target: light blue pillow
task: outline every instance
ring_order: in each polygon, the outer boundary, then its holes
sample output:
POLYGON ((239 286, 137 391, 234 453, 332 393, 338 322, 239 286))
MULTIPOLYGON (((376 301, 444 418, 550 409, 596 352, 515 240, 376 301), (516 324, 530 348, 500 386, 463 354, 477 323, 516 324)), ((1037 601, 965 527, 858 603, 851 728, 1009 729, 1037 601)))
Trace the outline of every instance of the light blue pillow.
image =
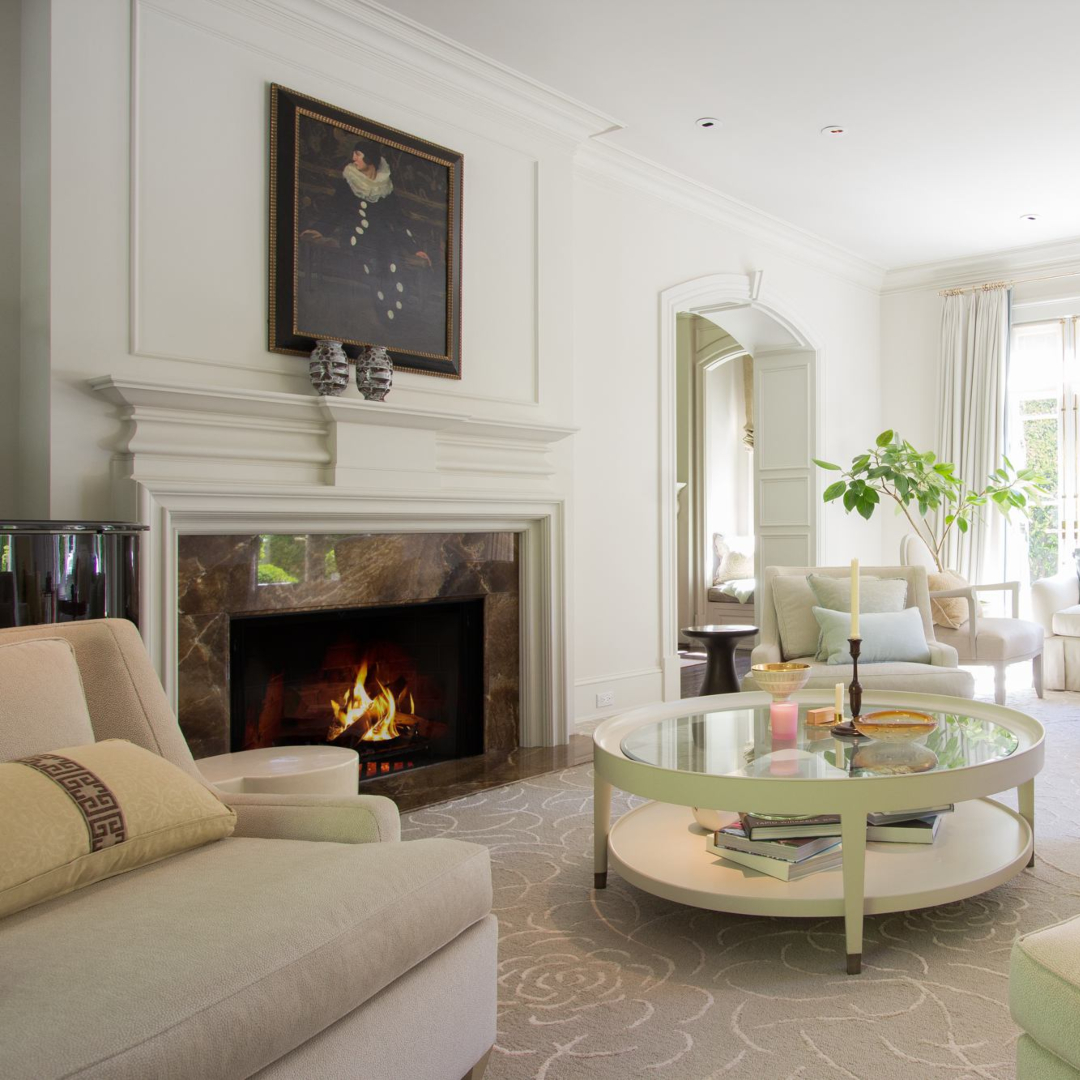
MULTIPOLYGON (((905 578, 880 578, 874 575, 860 575, 860 613, 900 612, 906 607, 908 584, 905 578)), ((841 611, 851 611, 851 589, 850 576, 834 576, 811 573, 806 577, 819 605, 827 609, 841 611)), ((815 659, 819 661, 827 660, 828 655, 823 642, 823 636, 819 631, 815 659)))
MULTIPOLYGON (((916 606, 897 612, 860 614, 860 630, 862 639, 859 663, 909 662, 930 664, 930 656, 921 613, 916 606)), ((831 610, 815 606, 812 611, 822 631, 822 647, 830 665, 852 664, 847 640, 850 634, 851 617, 849 612, 831 610)))

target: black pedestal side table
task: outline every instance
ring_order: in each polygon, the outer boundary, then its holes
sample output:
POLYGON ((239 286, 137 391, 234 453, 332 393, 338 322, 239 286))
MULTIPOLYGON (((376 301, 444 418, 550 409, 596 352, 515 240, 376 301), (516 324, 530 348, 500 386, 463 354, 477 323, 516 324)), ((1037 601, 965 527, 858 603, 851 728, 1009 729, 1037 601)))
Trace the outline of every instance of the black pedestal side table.
POLYGON ((738 639, 759 634, 759 627, 743 624, 725 624, 685 628, 680 632, 687 637, 703 641, 707 657, 705 677, 700 692, 701 696, 740 692, 740 687, 734 661, 735 646, 738 639))

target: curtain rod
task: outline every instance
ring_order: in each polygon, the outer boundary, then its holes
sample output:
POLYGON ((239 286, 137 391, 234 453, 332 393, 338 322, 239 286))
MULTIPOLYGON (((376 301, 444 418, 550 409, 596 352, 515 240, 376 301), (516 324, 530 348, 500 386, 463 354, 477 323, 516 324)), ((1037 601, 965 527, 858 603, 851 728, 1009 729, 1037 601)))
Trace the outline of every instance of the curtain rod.
POLYGON ((1016 284, 1027 282, 1059 279, 1080 276, 1080 271, 1074 271, 1056 274, 1036 275, 1025 277, 989 282, 968 286, 943 289, 939 291, 938 296, 960 295, 967 292, 986 291, 1002 288, 1010 288, 1016 284))

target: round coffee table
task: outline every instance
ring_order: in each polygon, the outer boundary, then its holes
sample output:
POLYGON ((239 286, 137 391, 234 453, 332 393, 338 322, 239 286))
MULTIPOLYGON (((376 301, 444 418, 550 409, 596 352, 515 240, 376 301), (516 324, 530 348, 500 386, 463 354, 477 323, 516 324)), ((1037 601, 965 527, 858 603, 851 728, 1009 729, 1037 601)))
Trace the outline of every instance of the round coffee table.
POLYGON ((942 696, 879 691, 865 693, 863 713, 890 706, 925 711, 937 719, 937 728, 918 742, 938 759, 926 771, 905 773, 903 744, 836 740, 824 729, 805 725, 806 709, 831 703, 827 691, 807 690, 791 695, 800 707, 799 729, 794 742, 774 743, 769 728, 769 695, 761 692, 688 700, 647 707, 605 720, 595 730, 595 885, 605 888, 608 862, 629 882, 649 892, 688 905, 743 914, 802 917, 844 916, 849 974, 861 969, 863 916, 938 905, 973 896, 1006 882, 1034 861, 1034 779, 1044 763, 1044 729, 1038 721, 1011 708, 942 696), (698 825, 688 807, 774 815, 840 814, 843 864, 788 883, 707 854, 708 831, 698 825), (866 841, 867 813, 924 809, 954 803, 932 845, 873 844, 866 841), (656 800, 631 810, 611 826, 612 787, 656 800), (1019 813, 985 796, 1017 787, 1019 813), (884 763, 862 768, 866 748, 883 748, 884 763))
POLYGON ((681 629, 682 634, 702 641, 706 651, 706 671, 700 692, 701 696, 736 693, 741 690, 734 662, 735 645, 738 639, 759 634, 759 627, 743 624, 717 624, 681 629))

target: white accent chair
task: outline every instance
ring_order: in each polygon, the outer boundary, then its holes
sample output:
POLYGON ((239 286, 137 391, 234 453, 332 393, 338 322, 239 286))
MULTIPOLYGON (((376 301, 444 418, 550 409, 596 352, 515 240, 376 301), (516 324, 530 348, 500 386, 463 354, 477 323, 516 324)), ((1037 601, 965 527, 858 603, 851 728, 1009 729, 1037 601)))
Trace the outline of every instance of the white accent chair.
POLYGON ((1031 586, 1033 615, 1045 632, 1043 671, 1046 686, 1052 690, 1080 690, 1080 578, 1076 569, 1068 569, 1048 578, 1038 580, 1031 586))
MULTIPOLYGON (((995 702, 1004 705, 1006 698, 1006 670, 1009 665, 1030 660, 1032 664, 1033 685, 1039 698, 1044 696, 1043 673, 1044 629, 1040 623, 1018 618, 1019 596, 1019 581, 985 584, 971 584, 950 590, 934 590, 930 592, 931 599, 961 598, 967 602, 968 618, 957 628, 935 626, 936 638, 956 649, 960 665, 993 666, 995 674, 995 702), (1011 617, 986 617, 981 614, 978 592, 1008 592, 1011 596, 1011 617)), ((901 563, 907 566, 922 565, 930 572, 936 571, 937 567, 924 541, 914 533, 908 533, 901 540, 901 563)))
MULTIPOLYGON (((852 665, 830 665, 813 657, 813 644, 817 636, 817 624, 811 608, 817 603, 808 583, 802 588, 784 590, 789 594, 779 602, 783 609, 778 614, 775 584, 778 577, 806 577, 810 574, 845 577, 850 574, 850 567, 765 567, 761 586, 761 623, 760 644, 753 649, 751 664, 797 661, 811 666, 807 688, 831 688, 838 682, 850 682, 852 665)), ((956 649, 935 640, 925 568, 920 566, 895 567, 863 567, 862 574, 884 578, 903 578, 908 584, 906 607, 919 607, 931 659, 929 664, 906 662, 864 663, 859 665, 859 681, 865 690, 894 690, 948 695, 971 699, 975 693, 972 673, 958 669, 956 649)), ((743 689, 758 689, 751 673, 743 681, 743 689)))

